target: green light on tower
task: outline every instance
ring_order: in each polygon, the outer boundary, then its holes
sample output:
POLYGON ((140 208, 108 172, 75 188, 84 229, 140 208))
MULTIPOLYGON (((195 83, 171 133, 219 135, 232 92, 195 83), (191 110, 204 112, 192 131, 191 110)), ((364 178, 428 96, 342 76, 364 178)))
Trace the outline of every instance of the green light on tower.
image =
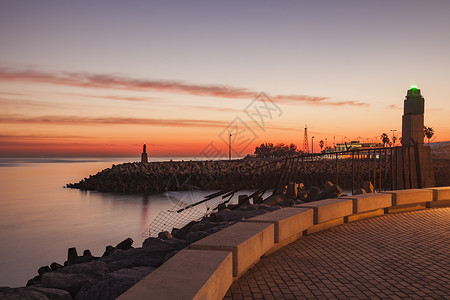
POLYGON ((411 88, 411 89, 416 90, 418 89, 416 85, 412 85, 411 88))

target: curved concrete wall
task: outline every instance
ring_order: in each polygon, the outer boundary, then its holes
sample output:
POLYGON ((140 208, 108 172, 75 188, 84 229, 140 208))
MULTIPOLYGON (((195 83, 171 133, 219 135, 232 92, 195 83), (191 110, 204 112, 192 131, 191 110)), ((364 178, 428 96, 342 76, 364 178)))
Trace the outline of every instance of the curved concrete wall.
POLYGON ((450 206, 450 187, 404 190, 359 195, 316 201, 278 210, 273 212, 258 216, 236 224, 196 242, 190 245, 190 249, 181 251, 156 270, 119 297, 120 300, 145 299, 222 299, 233 282, 260 260, 261 256, 271 253, 303 236, 340 224, 390 213, 444 206, 450 206))

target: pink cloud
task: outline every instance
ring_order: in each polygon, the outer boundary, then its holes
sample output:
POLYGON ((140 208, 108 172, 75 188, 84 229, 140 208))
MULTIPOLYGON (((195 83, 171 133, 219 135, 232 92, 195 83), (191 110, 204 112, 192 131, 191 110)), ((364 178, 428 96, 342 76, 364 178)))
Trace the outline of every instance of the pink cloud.
MULTIPOLYGON (((260 93, 243 88, 239 88, 222 85, 201 85, 189 84, 182 81, 153 80, 129 78, 124 76, 105 74, 97 74, 66 72, 57 74, 30 70, 19 71, 6 68, 0 68, 0 80, 7 81, 19 81, 51 84, 85 88, 108 89, 113 89, 143 91, 150 90, 160 92, 166 92, 199 96, 228 98, 233 99, 253 99, 260 93)), ((333 102, 327 97, 300 95, 278 95, 272 98, 276 102, 290 104, 306 104, 326 106, 369 106, 369 104, 355 101, 343 101, 333 102)), ((140 98, 113 96, 112 99, 135 101, 141 101, 140 98)))

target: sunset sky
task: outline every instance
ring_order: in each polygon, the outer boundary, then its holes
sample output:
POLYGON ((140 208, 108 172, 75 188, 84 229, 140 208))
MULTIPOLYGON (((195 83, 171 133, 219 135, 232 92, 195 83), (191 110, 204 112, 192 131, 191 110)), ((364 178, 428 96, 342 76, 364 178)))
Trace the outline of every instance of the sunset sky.
POLYGON ((147 144, 150 156, 218 156, 226 153, 229 132, 232 136, 234 156, 245 156, 261 143, 294 143, 301 149, 305 123, 318 151, 318 141, 327 139, 328 144, 358 139, 362 141, 377 140, 383 132, 400 135, 403 103, 407 90, 415 83, 425 97, 425 124, 436 131, 435 141, 450 141, 450 0, 418 1, 346 1, 130 1, 100 0, 94 1, 0 0, 0 157, 103 156, 139 156, 143 142, 147 144))

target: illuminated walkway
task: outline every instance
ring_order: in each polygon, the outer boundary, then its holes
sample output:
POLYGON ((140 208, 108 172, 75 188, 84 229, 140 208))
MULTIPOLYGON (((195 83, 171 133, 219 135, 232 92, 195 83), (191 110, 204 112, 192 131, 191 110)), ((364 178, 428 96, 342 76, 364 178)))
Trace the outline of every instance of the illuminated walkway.
POLYGON ((405 213, 393 214, 346 224, 302 238, 272 254, 264 258, 230 287, 225 299, 406 299, 450 299, 450 208, 440 208, 405 213))

